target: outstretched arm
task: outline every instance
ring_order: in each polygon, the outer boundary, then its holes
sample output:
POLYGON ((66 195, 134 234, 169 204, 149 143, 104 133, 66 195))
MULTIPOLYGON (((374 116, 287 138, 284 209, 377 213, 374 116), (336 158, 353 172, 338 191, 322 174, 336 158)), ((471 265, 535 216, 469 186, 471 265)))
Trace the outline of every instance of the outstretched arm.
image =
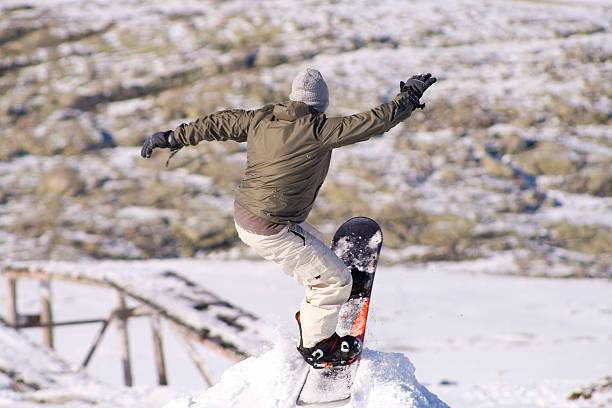
POLYGON ((267 108, 263 108, 258 110, 229 110, 219 111, 198 119, 193 122, 182 124, 174 130, 170 130, 163 132, 157 132, 146 139, 142 147, 141 156, 145 158, 151 157, 152 151, 156 148, 168 148, 174 152, 187 145, 196 145, 203 140, 211 141, 216 140, 223 141, 232 140, 238 142, 246 142, 251 121, 258 111, 262 111, 267 108))
POLYGON ((344 117, 328 118, 323 118, 319 127, 320 140, 323 145, 332 148, 340 147, 367 140, 372 137, 386 132, 404 120, 408 118, 414 109, 413 104, 404 96, 398 95, 394 100, 367 111, 344 117))
POLYGON ((395 99, 370 110, 345 117, 331 118, 322 117, 321 122, 318 127, 321 143, 331 148, 343 146, 366 140, 373 136, 384 133, 404 120, 408 118, 414 109, 426 106, 420 103, 420 98, 425 90, 437 80, 429 74, 414 75, 406 82, 400 82, 400 92, 395 99))
POLYGON ((223 141, 232 140, 238 142, 245 142, 251 120, 257 111, 251 110, 226 110, 213 113, 189 123, 180 125, 173 131, 175 140, 182 146, 189 145, 196 145, 203 140, 212 141, 223 141))

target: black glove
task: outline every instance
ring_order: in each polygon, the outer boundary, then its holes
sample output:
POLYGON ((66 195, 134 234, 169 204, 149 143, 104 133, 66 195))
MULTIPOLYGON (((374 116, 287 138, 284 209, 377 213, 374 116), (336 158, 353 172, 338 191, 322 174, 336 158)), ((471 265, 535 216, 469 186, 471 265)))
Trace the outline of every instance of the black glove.
POLYGON ((405 95, 410 101, 414 105, 415 109, 418 108, 423 109, 425 106, 425 104, 421 104, 419 101, 423 94, 431 85, 437 81, 437 78, 433 77, 428 73, 424 74, 415 75, 410 78, 406 82, 400 81, 400 93, 405 95))
POLYGON ((157 132, 147 138, 144 143, 141 152, 141 156, 144 158, 150 158, 152 154, 153 149, 158 148, 170 148, 172 152, 179 150, 182 146, 175 140, 174 135, 172 129, 164 132, 157 132))

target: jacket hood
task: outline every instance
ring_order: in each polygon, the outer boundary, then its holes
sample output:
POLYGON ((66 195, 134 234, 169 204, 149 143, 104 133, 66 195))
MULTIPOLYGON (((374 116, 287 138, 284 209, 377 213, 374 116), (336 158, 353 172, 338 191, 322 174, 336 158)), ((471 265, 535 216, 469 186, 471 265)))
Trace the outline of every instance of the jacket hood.
POLYGON ((318 112, 313 108, 302 102, 292 101, 286 101, 275 105, 273 109, 273 114, 276 119, 279 120, 293 121, 303 116, 311 114, 317 114, 318 112))

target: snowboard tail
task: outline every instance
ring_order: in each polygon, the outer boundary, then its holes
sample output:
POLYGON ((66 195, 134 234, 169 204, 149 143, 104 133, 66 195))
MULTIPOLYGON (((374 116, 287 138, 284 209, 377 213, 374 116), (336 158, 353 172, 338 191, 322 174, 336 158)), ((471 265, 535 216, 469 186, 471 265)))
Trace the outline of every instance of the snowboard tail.
POLYGON ((349 334, 358 338, 363 342, 365 333, 370 302, 370 297, 376 269, 382 244, 382 232, 379 225, 372 219, 364 217, 356 217, 349 220, 339 227, 332 241, 332 249, 341 260, 350 268, 353 280, 353 285, 350 297, 341 309, 337 331, 340 336, 349 334))
MULTIPOLYGON (((350 269, 353 280, 353 285, 350 297, 341 309, 336 330, 339 336, 351 335, 360 339, 363 344, 369 309, 371 292, 378 259, 382 245, 382 232, 379 225, 372 219, 365 217, 356 217, 350 219, 340 226, 333 237, 331 248, 334 252, 350 269)), ((350 399, 351 393, 351 387, 357 371, 360 354, 349 365, 321 368, 309 367, 307 375, 297 400, 297 405, 306 406, 323 406, 327 407, 350 399)))
POLYGON ((329 407, 338 405, 349 400, 351 396, 351 388, 358 366, 357 362, 349 365, 337 367, 321 369, 317 369, 310 367, 303 385, 300 391, 297 401, 297 406, 324 407, 329 407))

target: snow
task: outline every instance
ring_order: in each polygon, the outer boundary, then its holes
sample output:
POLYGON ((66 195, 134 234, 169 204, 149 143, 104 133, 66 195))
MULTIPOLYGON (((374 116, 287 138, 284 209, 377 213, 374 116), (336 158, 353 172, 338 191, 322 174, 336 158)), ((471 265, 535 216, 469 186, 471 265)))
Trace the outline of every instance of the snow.
POLYGON ((71 371, 65 362, 58 358, 52 353, 19 334, 15 330, 0 326, 0 368, 18 370, 17 380, 28 386, 42 387, 41 389, 28 392, 19 393, 8 390, 8 385, 0 381, 0 407, 20 408, 53 407, 76 408, 94 406, 101 408, 141 408, 149 407, 154 404, 175 399, 179 396, 174 390, 141 386, 131 389, 110 387, 80 371, 76 372, 71 371))
POLYGON ((161 218, 170 219, 177 217, 177 211, 165 209, 166 210, 152 208, 148 207, 138 206, 122 207, 117 213, 118 216, 126 218, 146 220, 153 220, 161 218))
POLYGON ((612 229, 612 214, 609 210, 612 206, 612 198, 608 197, 601 199, 596 199, 591 196, 582 194, 573 194, 560 191, 548 191, 551 198, 563 203, 562 206, 548 208, 544 209, 542 215, 553 221, 567 220, 582 225, 602 225, 612 229))
MULTIPOLYGON (((610 374, 612 362, 612 284, 609 280, 543 279, 491 275, 491 269, 502 268, 507 259, 500 257, 484 262, 435 263, 411 267, 380 265, 377 273, 365 343, 366 350, 356 380, 352 403, 354 407, 433 407, 437 403, 431 392, 452 407, 540 408, 605 406, 612 398, 608 392, 595 393, 592 400, 567 401, 570 394, 610 374)), ((190 259, 165 261, 81 263, 81 268, 90 275, 108 269, 117 278, 130 275, 134 282, 141 281, 145 291, 153 270, 172 270, 198 283, 227 301, 249 309, 277 328, 272 337, 274 348, 235 365, 207 351, 202 352, 219 382, 208 390, 168 328, 163 328, 170 385, 161 389, 174 395, 154 403, 145 398, 140 400, 121 385, 116 333, 110 329, 91 363, 89 374, 112 386, 116 394, 131 395, 131 400, 148 407, 191 408, 234 406, 281 407, 294 397, 295 385, 304 366, 294 349, 298 336, 293 315, 303 295, 303 289, 269 262, 190 259)), ((53 282, 54 316, 58 320, 107 316, 112 302, 100 289, 53 282)), ((149 326, 145 320, 135 319, 130 324, 137 388, 154 382, 149 326)), ((97 329, 93 327, 59 328, 55 331, 58 351, 72 365, 80 363, 97 329)), ((35 312, 38 307, 38 290, 33 281, 21 280, 18 290, 21 294, 19 308, 23 313, 35 312)), ((11 408, 38 407, 24 401, 24 395, 2 391, 0 396, 11 408)), ((19 366, 18 353, 1 353, 19 366)), ((23 330, 34 339, 40 334, 35 330, 23 330)), ((90 398, 97 399, 99 393, 91 393, 90 398)), ((85 402, 74 407, 89 407, 85 402)))
MULTIPOLYGON (((285 339, 272 350, 257 358, 252 358, 238 364, 223 375, 219 384, 193 400, 189 399, 178 400, 168 404, 163 408, 183 408, 266 407, 275 408, 294 407, 298 389, 294 385, 303 382, 307 367, 295 351, 295 343, 285 339)), ((341 406, 358 408, 373 407, 413 407, 417 408, 432 407, 448 407, 418 382, 414 375, 415 369, 407 357, 399 353, 382 353, 365 348, 355 382, 351 401, 341 406)))
POLYGON ((354 243, 350 241, 349 237, 344 237, 339 240, 338 240, 335 252, 338 257, 341 257, 352 249, 354 243))

